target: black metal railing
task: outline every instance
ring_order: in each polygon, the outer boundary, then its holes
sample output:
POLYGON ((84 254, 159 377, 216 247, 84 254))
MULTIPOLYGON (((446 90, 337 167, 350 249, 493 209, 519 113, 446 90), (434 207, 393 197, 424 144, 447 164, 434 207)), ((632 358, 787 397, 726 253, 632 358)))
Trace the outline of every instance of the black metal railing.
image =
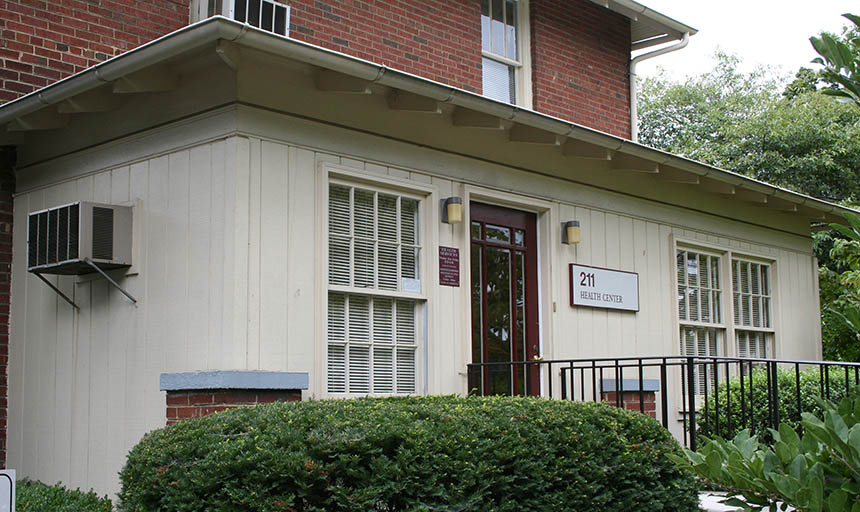
POLYGON ((698 438, 718 436, 729 438, 744 428, 769 440, 769 430, 785 422, 798 429, 801 413, 820 411, 814 396, 836 402, 860 384, 860 363, 744 358, 682 356, 651 356, 649 357, 546 360, 515 362, 468 364, 469 392, 477 394, 533 395, 568 400, 603 402, 648 414, 658 420, 686 446, 695 450, 698 438))

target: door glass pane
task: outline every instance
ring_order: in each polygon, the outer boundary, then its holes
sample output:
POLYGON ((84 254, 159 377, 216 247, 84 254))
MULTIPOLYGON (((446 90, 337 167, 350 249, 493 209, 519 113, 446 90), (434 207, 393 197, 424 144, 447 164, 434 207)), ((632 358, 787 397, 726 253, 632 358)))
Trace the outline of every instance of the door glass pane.
POLYGON ((516 231, 515 229, 515 244, 518 246, 523 246, 524 244, 524 231, 522 230, 517 229, 516 231))
POLYGON ((510 229, 505 227, 491 225, 487 224, 486 227, 486 236, 487 240, 501 242, 509 243, 511 239, 510 236, 510 229))
MULTIPOLYGON (((516 322, 516 335, 513 341, 516 352, 515 360, 524 361, 528 359, 526 328, 525 319, 525 283, 524 279, 525 273, 524 253, 517 251, 515 258, 516 271, 515 292, 516 322)), ((514 369, 516 380, 516 385, 515 394, 525 394, 525 378, 528 368, 524 366, 514 369)))
MULTIPOLYGON (((511 255, 509 250, 490 247, 486 247, 487 269, 486 296, 488 314, 487 321, 488 328, 487 341, 488 362, 508 362, 514 360, 511 346, 512 312, 510 281, 511 255)), ((493 394, 507 394, 511 392, 511 373, 509 368, 504 365, 491 370, 489 374, 489 386, 488 393, 493 394)))
POLYGON ((471 238, 473 239, 480 240, 481 238, 481 227, 480 223, 476 222, 472 222, 471 225, 471 238))
POLYGON ((477 245, 472 245, 471 250, 471 277, 472 275, 471 287, 472 301, 471 299, 472 316, 472 362, 477 363, 483 362, 482 353, 482 327, 483 323, 482 310, 482 293, 481 270, 482 266, 481 251, 481 247, 477 245))
POLYGON ((524 279, 525 273, 524 253, 518 251, 516 254, 516 288, 515 292, 516 302, 516 328, 517 360, 526 362, 528 353, 525 341, 526 340, 525 311, 525 283, 524 279))

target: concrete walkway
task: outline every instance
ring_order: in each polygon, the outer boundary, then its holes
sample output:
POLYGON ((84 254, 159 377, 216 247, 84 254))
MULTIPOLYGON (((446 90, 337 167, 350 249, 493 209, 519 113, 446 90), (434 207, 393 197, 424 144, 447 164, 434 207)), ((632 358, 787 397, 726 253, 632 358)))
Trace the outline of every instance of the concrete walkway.
MULTIPOLYGON (((703 492, 699 494, 700 502, 700 510, 708 512, 719 512, 736 511, 741 510, 739 507, 728 506, 719 502, 726 498, 725 493, 715 492, 703 492)), ((796 509, 789 507, 786 511, 793 511, 796 509)))

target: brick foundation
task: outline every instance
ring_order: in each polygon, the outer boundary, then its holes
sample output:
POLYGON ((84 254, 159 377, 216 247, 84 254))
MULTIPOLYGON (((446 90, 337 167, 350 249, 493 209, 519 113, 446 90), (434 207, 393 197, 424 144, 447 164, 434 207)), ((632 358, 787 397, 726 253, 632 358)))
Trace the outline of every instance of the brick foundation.
POLYGON ((301 401, 301 390, 238 389, 213 389, 211 390, 168 391, 166 401, 166 416, 168 425, 184 419, 199 417, 232 408, 280 401, 284 402, 301 401))
POLYGON ((16 152, 14 147, 8 146, 0 146, 0 467, 6 467, 7 438, 8 376, 9 334, 10 295, 11 287, 12 242, 13 218, 13 194, 15 190, 15 176, 14 171, 16 160, 16 152))
MULTIPOLYGON (((627 410, 640 411, 640 395, 639 391, 623 391, 621 397, 621 407, 627 410)), ((644 413, 656 419, 656 394, 652 391, 643 391, 644 413)), ((617 393, 613 391, 611 392, 603 392, 602 395, 603 402, 613 406, 617 405, 617 393)))

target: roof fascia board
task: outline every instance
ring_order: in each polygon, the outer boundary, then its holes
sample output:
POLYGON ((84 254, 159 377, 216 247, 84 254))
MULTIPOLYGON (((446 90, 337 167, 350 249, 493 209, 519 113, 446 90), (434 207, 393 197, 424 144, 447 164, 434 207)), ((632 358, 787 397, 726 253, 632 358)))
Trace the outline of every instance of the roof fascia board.
POLYGON ((483 96, 355 57, 260 30, 224 17, 217 16, 186 27, 14 101, 0 106, 0 126, 48 105, 53 105, 128 74, 157 64, 182 52, 224 39, 278 56, 346 74, 388 87, 416 94, 553 133, 624 153, 768 195, 777 195, 786 200, 828 213, 853 210, 791 191, 732 172, 713 167, 548 115, 490 99, 483 96))

